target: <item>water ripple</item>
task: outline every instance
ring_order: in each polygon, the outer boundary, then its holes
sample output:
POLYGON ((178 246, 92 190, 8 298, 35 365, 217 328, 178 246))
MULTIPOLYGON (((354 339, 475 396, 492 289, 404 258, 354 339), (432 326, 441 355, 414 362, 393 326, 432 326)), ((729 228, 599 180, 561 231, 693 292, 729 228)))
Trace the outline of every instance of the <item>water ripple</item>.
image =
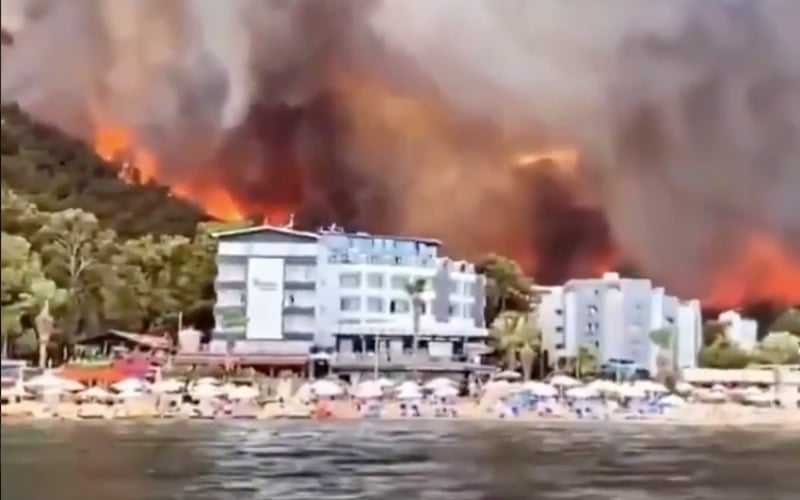
POLYGON ((9 500, 35 498, 144 500, 225 500, 229 499, 314 500, 418 499, 423 500, 607 500, 718 500, 790 500, 800 488, 796 457, 800 455, 800 437, 769 432, 720 431, 670 427, 628 427, 605 424, 578 426, 448 422, 367 422, 336 423, 290 422, 174 422, 153 424, 119 423, 4 426, 2 430, 2 498, 9 500))

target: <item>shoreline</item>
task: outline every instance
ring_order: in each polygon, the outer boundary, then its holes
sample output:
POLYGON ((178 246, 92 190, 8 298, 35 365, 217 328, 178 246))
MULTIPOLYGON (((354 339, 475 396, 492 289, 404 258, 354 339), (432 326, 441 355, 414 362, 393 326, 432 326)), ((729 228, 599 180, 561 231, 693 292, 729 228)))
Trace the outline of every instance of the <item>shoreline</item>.
POLYGON ((0 422, 4 427, 40 423, 61 423, 72 422, 97 423, 139 423, 151 425, 165 423, 224 423, 248 421, 253 422, 281 422, 300 420, 324 425, 328 423, 362 421, 367 422, 408 423, 415 422, 482 423, 524 425, 552 425, 568 427, 578 425, 651 426, 732 429, 760 428, 800 430, 800 410, 794 409, 741 407, 737 405, 708 405, 698 404, 657 415, 632 418, 623 414, 612 414, 607 417, 595 418, 580 418, 564 415, 550 415, 544 416, 531 412, 514 417, 502 417, 491 412, 486 407, 470 402, 462 402, 456 405, 458 416, 450 417, 437 417, 426 411, 420 416, 403 417, 396 402, 387 402, 380 417, 364 417, 347 401, 332 406, 330 415, 326 418, 315 418, 311 407, 288 404, 282 407, 272 404, 261 406, 257 414, 241 417, 226 414, 202 417, 181 413, 160 416, 151 405, 145 404, 126 408, 127 412, 122 415, 115 413, 115 408, 108 406, 99 406, 89 415, 81 416, 79 404, 63 403, 57 407, 55 413, 46 413, 40 405, 30 404, 16 408, 5 404, 0 422))

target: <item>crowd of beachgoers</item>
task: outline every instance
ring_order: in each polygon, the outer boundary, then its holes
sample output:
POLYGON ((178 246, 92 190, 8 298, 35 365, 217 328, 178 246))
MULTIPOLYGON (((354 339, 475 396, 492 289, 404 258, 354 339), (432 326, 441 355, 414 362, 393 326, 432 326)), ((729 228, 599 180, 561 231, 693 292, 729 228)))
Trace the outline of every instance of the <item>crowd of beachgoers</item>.
POLYGON ((670 391, 662 384, 645 380, 622 383, 599 379, 585 383, 565 375, 557 375, 546 381, 518 382, 514 373, 502 372, 484 384, 470 383, 466 391, 453 380, 442 377, 420 383, 408 380, 400 382, 382 378, 350 384, 329 377, 299 384, 290 379, 282 379, 268 390, 254 383, 228 383, 209 377, 196 380, 166 379, 150 382, 135 378, 126 379, 107 387, 86 387, 81 383, 61 377, 53 370, 2 390, 2 415, 4 421, 39 419, 263 419, 286 418, 346 419, 369 418, 409 418, 541 420, 654 422, 704 425, 800 424, 796 393, 792 401, 771 389, 716 386, 704 389, 680 382, 670 391))

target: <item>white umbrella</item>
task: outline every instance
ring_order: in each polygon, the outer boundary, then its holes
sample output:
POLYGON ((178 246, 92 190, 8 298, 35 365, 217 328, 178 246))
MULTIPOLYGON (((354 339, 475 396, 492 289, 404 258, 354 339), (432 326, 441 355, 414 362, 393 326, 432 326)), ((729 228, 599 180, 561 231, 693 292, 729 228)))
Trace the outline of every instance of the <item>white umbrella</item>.
POLYGON ((377 380, 377 384, 381 387, 386 388, 392 387, 396 384, 393 381, 386 378, 381 378, 377 380))
POLYGON ((217 379, 212 377, 202 377, 195 382, 196 385, 220 385, 221 382, 217 379))
POLYGON ((133 392, 142 390, 146 387, 146 383, 140 379, 136 378, 126 378, 121 381, 114 384, 112 386, 113 389, 119 392, 133 392))
POLYGON ((666 407, 678 408, 687 406, 688 403, 682 398, 679 396, 673 394, 664 397, 658 401, 659 404, 666 407))
POLYGON ((717 403, 727 401, 727 396, 724 392, 717 391, 711 390, 713 391, 704 391, 697 396, 703 401, 708 402, 713 402, 717 403))
POLYGON ((258 398, 261 392, 254 386, 246 386, 240 386, 234 387, 226 393, 231 400, 252 400, 258 398))
POLYGON ((588 383, 586 387, 592 390, 602 393, 613 393, 619 391, 619 386, 615 382, 608 380, 600 379, 596 379, 588 383))
POLYGON ((565 393, 567 397, 574 399, 588 399, 596 396, 597 392, 592 390, 587 387, 575 387, 568 389, 565 393))
POLYGON ((459 392, 455 387, 448 385, 444 385, 434 390, 434 396, 440 398, 449 398, 458 396, 459 392))
POLYGON ((696 389, 692 385, 686 382, 678 382, 676 385, 675 390, 680 394, 688 394, 694 391, 696 389))
POLYGON ((397 399, 402 400, 410 400, 421 399, 423 396, 419 388, 407 387, 400 390, 397 395, 397 399))
POLYGON ((382 389, 378 383, 374 382, 365 382, 358 385, 354 393, 355 397, 361 399, 373 399, 382 397, 383 393, 382 389))
POLYGON ((409 391, 413 391, 420 392, 421 388, 417 382, 411 381, 403 381, 397 388, 398 392, 409 391))
POLYGON ((644 380, 639 380, 634 383, 635 387, 639 388, 645 392, 654 393, 660 393, 662 394, 670 391, 662 384, 658 383, 654 381, 644 380))
POLYGON ((752 404, 759 405, 771 405, 774 399, 772 395, 768 393, 764 392, 755 393, 747 394, 746 401, 752 404))
POLYGON ((716 392, 727 392, 728 389, 724 386, 720 384, 716 384, 712 386, 711 391, 716 392))
POLYGON ((639 385, 632 385, 628 384, 619 386, 618 391, 619 396, 632 399, 639 398, 644 398, 646 395, 646 391, 639 385))
POLYGON ((516 380, 522 377, 518 372, 507 370, 501 372, 494 375, 493 378, 495 380, 516 380))
POLYGON ((511 390, 512 384, 507 380, 491 380, 485 384, 484 389, 485 392, 494 392, 504 390, 511 390))
POLYGON ((554 375, 550 380, 550 384, 555 386, 562 387, 573 387, 580 386, 581 382, 572 377, 565 375, 554 375))
POLYGON ((218 397, 221 393, 220 388, 214 385, 208 384, 202 384, 194 387, 190 389, 190 395, 196 399, 211 398, 218 397))
POLYGON ((19 398, 25 398, 28 394, 24 388, 21 384, 16 384, 8 388, 3 389, 0 393, 4 399, 19 398))
POLYGON ((305 402, 310 400, 313 394, 312 384, 307 382, 301 385, 296 392, 294 396, 300 400, 305 402))
POLYGON ((455 383, 450 379, 444 377, 440 377, 431 380, 425 384, 424 388, 428 390, 434 391, 441 387, 453 387, 455 383))
POLYGON ((121 400, 128 400, 141 398, 145 395, 143 392, 134 390, 125 390, 127 391, 122 391, 117 394, 116 393, 116 397, 121 400))
POLYGON ((558 395, 558 389, 548 384, 538 382, 534 386, 533 384, 525 386, 535 395, 541 397, 553 397, 558 395))
POLYGON ((59 377, 49 371, 35 377, 24 383, 25 388, 37 390, 50 390, 57 389, 65 391, 72 391, 84 389, 84 386, 78 382, 73 381, 59 377))
POLYGON ((149 388, 151 392, 163 394, 164 393, 171 393, 180 392, 184 387, 183 383, 176 379, 166 379, 154 383, 149 388))
POLYGON ((344 391, 338 384, 332 381, 322 379, 324 380, 318 380, 312 383, 311 386, 312 391, 318 396, 323 397, 333 397, 341 395, 344 391))
POLYGON ((79 396, 84 399, 109 400, 114 396, 111 393, 100 387, 94 386, 83 391, 79 393, 79 396))

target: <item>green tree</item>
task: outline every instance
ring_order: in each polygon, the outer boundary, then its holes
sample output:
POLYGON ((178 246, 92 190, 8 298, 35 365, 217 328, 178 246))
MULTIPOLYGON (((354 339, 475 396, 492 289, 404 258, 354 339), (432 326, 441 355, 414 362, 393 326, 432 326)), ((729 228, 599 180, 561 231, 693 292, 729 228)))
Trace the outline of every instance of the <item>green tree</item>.
POLYGON ((407 283, 405 288, 410 300, 411 304, 413 336, 414 336, 413 347, 413 353, 415 361, 418 351, 421 316, 423 315, 425 302, 424 295, 427 285, 426 279, 420 278, 416 278, 407 283))
POLYGON ((511 259, 493 254, 484 258, 477 266, 477 271, 485 276, 486 284, 487 312, 486 316, 488 324, 492 324, 497 316, 506 311, 513 311, 526 312, 530 310, 532 298, 532 290, 533 282, 525 276, 519 265, 511 259))
POLYGON ((652 343, 657 347, 656 366, 657 370, 655 378, 671 389, 674 385, 677 379, 675 360, 675 341, 677 334, 674 327, 663 327, 650 332, 649 336, 652 343))
POLYGON ((735 343, 723 336, 718 338, 709 346, 702 348, 698 356, 698 363, 701 367, 710 368, 733 369, 739 369, 747 367, 751 361, 750 355, 735 343))
POLYGON ((800 363, 800 339, 793 335, 785 331, 780 333, 776 332, 768 334, 759 344, 756 348, 754 354, 755 360, 761 363, 768 364, 795 364, 800 363))
POLYGON ((726 333, 727 323, 723 321, 713 320, 708 320, 703 325, 703 346, 707 347, 712 345, 721 338, 725 338, 727 334, 726 333))
POLYGON ((578 351, 575 363, 575 373, 578 378, 586 378, 596 375, 599 371, 599 358, 597 350, 594 346, 581 346, 578 351))
POLYGON ((55 283, 45 277, 38 254, 32 251, 31 246, 24 238, 3 232, 1 248, 2 282, 2 330, 3 344, 2 348, 3 356, 7 356, 9 343, 13 343, 24 331, 22 320, 25 316, 29 317, 40 309, 43 304, 49 302, 58 308, 66 299, 66 292, 56 287, 55 283))
POLYGON ((774 320, 769 329, 770 332, 789 332, 795 335, 800 335, 800 310, 796 308, 789 308, 774 320))
POLYGON ((530 319, 529 315, 515 311, 505 311, 495 319, 490 330, 490 337, 496 348, 504 356, 506 369, 516 370, 518 360, 523 373, 523 377, 526 381, 531 378, 534 362, 541 348, 541 332, 535 321, 530 319))
POLYGON ((67 209, 50 215, 46 223, 34 236, 34 241, 41 250, 45 273, 60 287, 67 291, 67 302, 61 316, 60 328, 70 342, 83 328, 93 330, 99 329, 102 318, 102 293, 104 289, 114 285, 113 256, 117 250, 117 245, 114 232, 100 227, 98 220, 94 215, 78 209, 67 209))

